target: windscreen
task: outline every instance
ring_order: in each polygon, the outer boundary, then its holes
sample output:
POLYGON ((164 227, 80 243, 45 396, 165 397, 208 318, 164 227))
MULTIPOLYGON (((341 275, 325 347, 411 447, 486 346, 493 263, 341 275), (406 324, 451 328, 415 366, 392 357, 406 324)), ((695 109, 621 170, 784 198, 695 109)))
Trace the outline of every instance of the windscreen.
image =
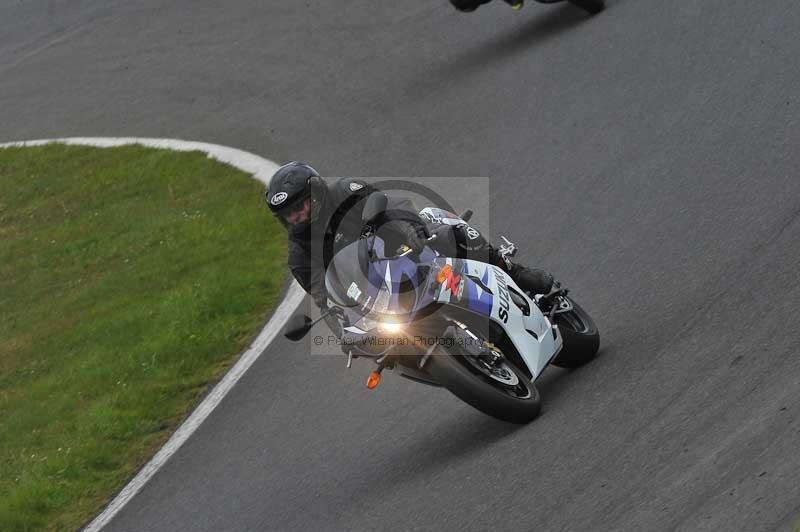
POLYGON ((426 284, 430 261, 435 257, 435 252, 426 248, 419 256, 387 257, 384 253, 384 242, 380 237, 370 236, 359 240, 345 247, 336 254, 330 264, 326 273, 326 286, 329 297, 335 304, 356 310, 361 315, 372 312, 383 314, 401 314, 411 312, 417 308, 421 290, 426 284))

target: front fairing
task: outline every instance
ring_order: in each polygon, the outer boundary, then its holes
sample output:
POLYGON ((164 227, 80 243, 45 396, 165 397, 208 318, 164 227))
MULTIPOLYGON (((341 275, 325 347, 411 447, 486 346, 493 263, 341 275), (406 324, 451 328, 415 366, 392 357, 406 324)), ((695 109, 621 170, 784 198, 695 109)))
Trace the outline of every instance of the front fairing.
POLYGON ((413 321, 421 311, 436 301, 429 289, 431 264, 437 253, 427 247, 417 256, 387 256, 382 238, 371 236, 359 240, 345 247, 337 253, 326 272, 326 287, 333 302, 347 310, 351 323, 364 331, 382 321, 406 323, 413 321))
POLYGON ((499 267, 473 260, 438 257, 434 260, 433 271, 439 271, 448 266, 452 269, 453 276, 458 276, 458 282, 443 283, 435 286, 435 296, 437 304, 460 308, 475 316, 495 323, 503 328, 535 379, 562 347, 562 339, 559 332, 553 328, 548 318, 544 316, 538 307, 514 282, 509 275, 499 267))

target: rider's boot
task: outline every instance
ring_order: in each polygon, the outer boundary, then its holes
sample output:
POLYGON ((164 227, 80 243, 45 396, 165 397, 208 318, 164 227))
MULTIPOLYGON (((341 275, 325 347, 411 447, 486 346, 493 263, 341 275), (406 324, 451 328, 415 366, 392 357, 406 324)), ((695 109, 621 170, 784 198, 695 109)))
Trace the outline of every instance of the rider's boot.
POLYGON ((554 281, 553 275, 544 270, 532 268, 513 262, 510 258, 516 253, 515 246, 505 238, 505 243, 502 247, 497 248, 487 242, 482 246, 482 252, 488 255, 489 262, 502 268, 522 290, 532 295, 549 293, 553 287, 554 281))
POLYGON ((531 294, 545 294, 549 293, 553 285, 554 279, 551 273, 544 270, 531 268, 525 266, 517 263, 501 261, 502 267, 520 288, 531 294))
POLYGON ((502 268, 522 290, 532 295, 537 294, 546 294, 550 292, 553 286, 554 280, 553 275, 544 270, 532 268, 513 262, 498 249, 487 243, 486 248, 490 257, 490 262, 502 268))

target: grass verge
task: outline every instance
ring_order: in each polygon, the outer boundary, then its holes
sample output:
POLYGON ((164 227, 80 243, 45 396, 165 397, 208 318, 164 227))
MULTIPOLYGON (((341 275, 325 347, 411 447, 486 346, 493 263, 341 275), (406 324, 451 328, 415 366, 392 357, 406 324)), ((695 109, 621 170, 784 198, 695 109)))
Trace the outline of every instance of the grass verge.
POLYGON ((285 276, 285 238, 280 227, 264 212, 262 186, 245 173, 207 158, 202 152, 180 153, 137 146, 102 148, 51 145, 40 147, 0 149, 0 430, 0 531, 74 530, 86 522, 164 442, 212 382, 219 378, 255 336, 278 299, 285 276))

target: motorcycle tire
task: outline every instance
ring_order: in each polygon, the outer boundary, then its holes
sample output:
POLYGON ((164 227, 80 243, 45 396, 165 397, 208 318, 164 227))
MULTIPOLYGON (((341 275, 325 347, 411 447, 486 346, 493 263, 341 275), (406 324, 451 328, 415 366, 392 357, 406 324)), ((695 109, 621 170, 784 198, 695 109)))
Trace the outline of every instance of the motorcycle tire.
POLYGON ((541 400, 538 390, 523 372, 507 359, 503 359, 503 367, 512 372, 518 381, 516 385, 504 385, 482 373, 463 355, 453 353, 458 349, 454 348, 446 352, 440 351, 429 359, 426 369, 439 383, 460 399, 477 409, 500 420, 520 424, 528 423, 539 415, 541 408, 541 400))

